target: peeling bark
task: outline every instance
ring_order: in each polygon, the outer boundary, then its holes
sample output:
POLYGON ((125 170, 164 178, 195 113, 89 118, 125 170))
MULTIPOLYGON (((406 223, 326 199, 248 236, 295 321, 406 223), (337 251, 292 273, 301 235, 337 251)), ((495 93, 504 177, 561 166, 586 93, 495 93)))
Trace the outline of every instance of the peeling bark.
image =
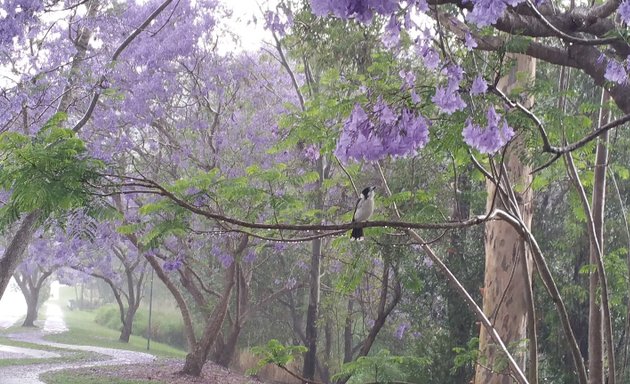
MULTIPOLYGON (((531 301, 527 294, 531 289, 533 260, 518 232, 509 223, 502 221, 491 221, 486 224, 485 242, 486 254, 483 307, 485 313, 491 321, 504 342, 510 346, 510 350, 515 351, 517 346, 528 338, 527 327, 531 301)), ((531 168, 523 162, 524 145, 519 135, 509 146, 504 156, 505 170, 499 170, 501 179, 508 178, 510 186, 518 186, 520 192, 514 192, 519 203, 518 209, 523 222, 528 228, 531 226, 532 214, 531 168)), ((482 384, 498 383, 503 384, 513 383, 501 352, 493 345, 486 329, 481 327, 480 336, 480 362, 475 373, 475 383, 482 384)), ((508 89, 517 84, 517 72, 525 72, 531 80, 535 74, 535 61, 523 55, 517 55, 516 64, 509 76, 503 77, 499 84, 499 88, 508 89)), ((496 208, 512 211, 501 198, 496 197, 496 186, 488 180, 487 212, 496 208)), ((526 362, 526 355, 522 353, 514 353, 515 360, 524 369, 526 362)))

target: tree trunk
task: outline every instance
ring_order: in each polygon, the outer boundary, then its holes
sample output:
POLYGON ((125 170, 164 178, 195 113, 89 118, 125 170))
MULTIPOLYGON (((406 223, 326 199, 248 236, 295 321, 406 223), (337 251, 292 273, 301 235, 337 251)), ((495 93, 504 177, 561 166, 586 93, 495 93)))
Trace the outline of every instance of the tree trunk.
MULTIPOLYGON (((320 238, 312 241, 312 248, 310 268, 309 289, 309 301, 306 320, 305 335, 306 346, 309 350, 305 353, 302 373, 304 378, 313 380, 315 376, 317 353, 318 330, 317 325, 319 314, 321 259, 321 254, 322 242, 320 238)), ((317 169, 319 176, 317 183, 318 197, 317 196, 316 208, 323 209, 323 196, 322 185, 326 174, 323 156, 317 160, 317 169)))
POLYGON ((37 320, 40 303, 39 297, 46 280, 52 273, 52 271, 41 271, 39 266, 30 273, 24 272, 19 272, 14 275, 14 277, 24 297, 27 304, 27 313, 24 321, 22 325, 24 327, 35 327, 34 322, 37 320))
POLYGON ((222 366, 228 368, 233 359, 236 351, 236 347, 242 328, 236 321, 232 327, 231 331, 227 339, 224 343, 220 351, 217 351, 214 361, 218 364, 222 366))
POLYGON ((352 322, 353 312, 354 300, 351 296, 348 299, 346 316, 344 328, 344 356, 343 363, 347 363, 352 361, 353 357, 353 320, 352 322))
POLYGON ((128 343, 132 332, 133 326, 133 322, 138 306, 134 305, 128 305, 127 310, 125 316, 125 320, 123 323, 123 325, 119 339, 120 342, 128 343))
POLYGON ((40 288, 37 287, 24 294, 26 300, 27 306, 27 313, 24 321, 22 325, 24 327, 35 327, 34 323, 38 317, 38 308, 40 288))
POLYGON ((235 278, 236 262, 234 262, 226 272, 224 290, 220 300, 215 307, 209 320, 206 324, 203 334, 194 347, 192 351, 187 354, 184 367, 182 369, 181 373, 194 376, 200 376, 204 365, 207 359, 208 354, 216 339, 222 326, 229 307, 230 298, 235 282, 235 278))
MULTIPOLYGON (((597 270, 593 270, 589 277, 589 308, 588 355, 589 383, 594 384, 604 384, 604 368, 603 337, 604 325, 602 314, 601 283, 599 274, 597 270)), ((596 159, 592 197, 592 211, 593 225, 597 244, 590 242, 589 261, 590 265, 597 266, 599 259, 599 251, 604 255, 603 236, 604 213, 606 186, 606 178, 608 155, 608 131, 598 138, 596 153, 596 159)), ((609 113, 603 105, 600 111, 599 126, 607 124, 609 113)), ((602 95, 602 102, 609 100, 608 95, 602 95)), ((614 370, 609 373, 614 376, 614 370)))
POLYGON ((379 301, 378 313, 373 325, 369 331, 367 336, 362 343, 357 357, 367 356, 380 331, 385 324, 388 317, 399 302, 402 297, 402 287, 397 275, 389 263, 386 263, 384 267, 383 273, 381 278, 382 284, 379 301), (394 285, 391 300, 387 302, 389 290, 390 276, 390 269, 392 272, 394 285))
POLYGON ((0 261, 0 297, 2 297, 10 280, 21 261, 25 250, 29 243, 36 228, 36 224, 41 215, 40 211, 35 211, 26 215, 23 219, 4 252, 3 257, 0 261))
MULTIPOLYGON (((523 369, 526 364, 526 354, 516 352, 521 345, 516 345, 528 338, 528 319, 532 311, 531 285, 533 261, 521 238, 511 225, 503 221, 493 221, 486 224, 485 244, 486 256, 483 309, 504 342, 515 352, 514 357, 523 369)), ((504 158, 506 172, 498 171, 502 178, 508 178, 510 185, 519 187, 515 194, 522 221, 527 227, 531 227, 532 213, 531 168, 521 160, 525 154, 521 135, 508 146, 504 158)), ((511 384, 512 380, 501 352, 493 345, 485 327, 481 327, 479 340, 480 362, 476 369, 475 384, 511 384)), ((517 73, 524 72, 530 80, 534 78, 536 63, 534 59, 516 54, 516 65, 508 76, 501 79, 498 86, 506 92, 517 84, 517 73)), ((501 209, 511 210, 501 204, 502 199, 495 197, 496 186, 488 180, 487 187, 487 210, 493 209, 492 204, 501 209)), ((529 105, 533 102, 530 98, 529 105)))
POLYGON ((305 333, 306 343, 308 350, 305 354, 303 368, 303 377, 313 380, 315 375, 318 332, 317 324, 319 311, 320 287, 320 269, 321 247, 321 239, 313 240, 310 268, 310 281, 309 302, 307 312, 305 333))

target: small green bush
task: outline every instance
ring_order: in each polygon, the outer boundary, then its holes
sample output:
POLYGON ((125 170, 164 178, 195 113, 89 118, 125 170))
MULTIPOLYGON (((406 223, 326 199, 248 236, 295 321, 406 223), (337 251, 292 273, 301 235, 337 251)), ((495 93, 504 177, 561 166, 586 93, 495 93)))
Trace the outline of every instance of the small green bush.
MULTIPOLYGON (((162 312, 154 311, 152 315, 152 327, 151 339, 158 342, 164 343, 177 348, 186 349, 186 340, 184 334, 183 323, 179 314, 175 312, 162 312)), ((118 307, 114 304, 108 304, 97 309, 94 321, 98 324, 114 330, 122 330, 122 324, 118 307)), ((136 314, 134 320, 132 334, 138 336, 147 337, 148 317, 146 310, 141 308, 136 314)))
POLYGON ((120 330, 122 326, 120 319, 120 313, 118 308, 115 304, 111 304, 100 307, 96 311, 95 318, 95 322, 100 325, 104 326, 111 329, 120 330))

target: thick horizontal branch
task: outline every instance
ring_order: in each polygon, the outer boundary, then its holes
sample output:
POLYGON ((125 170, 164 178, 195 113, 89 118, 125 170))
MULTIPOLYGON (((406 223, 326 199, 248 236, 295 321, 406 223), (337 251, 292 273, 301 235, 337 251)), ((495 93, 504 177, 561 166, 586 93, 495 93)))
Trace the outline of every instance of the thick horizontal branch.
MULTIPOLYGON (((333 224, 295 224, 281 223, 277 224, 265 223, 259 223, 242 220, 225 215, 216 213, 192 204, 177 196, 159 184, 151 180, 145 179, 143 184, 146 189, 149 185, 154 189, 150 192, 145 189, 144 191, 166 197, 177 205, 191 212, 209 219, 243 228, 266 230, 299 231, 332 232, 360 227, 364 228, 373 227, 404 229, 442 229, 440 230, 463 228, 478 225, 493 219, 494 215, 480 215, 464 221, 456 221, 437 223, 420 223, 396 221, 379 220, 355 223, 333 224)), ((123 176, 115 176, 124 179, 140 180, 137 178, 123 176)), ((133 190, 128 191, 122 191, 119 193, 137 193, 133 190)))

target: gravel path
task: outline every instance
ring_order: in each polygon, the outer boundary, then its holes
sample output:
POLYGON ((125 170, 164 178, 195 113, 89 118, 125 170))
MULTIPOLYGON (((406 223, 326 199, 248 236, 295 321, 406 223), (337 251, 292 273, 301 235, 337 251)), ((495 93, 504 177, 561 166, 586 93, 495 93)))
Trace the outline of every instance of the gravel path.
MULTIPOLYGON (((37 332, 7 335, 11 339, 66 349, 95 352, 104 355, 107 359, 98 361, 69 363, 65 364, 54 363, 17 366, 0 367, 0 384, 45 384, 38 379, 40 374, 49 371, 72 368, 84 368, 96 366, 134 364, 146 364, 154 361, 154 356, 146 353, 90 346, 81 346, 50 342, 42 339, 44 335, 61 332, 68 330, 62 317, 62 311, 56 303, 47 302, 46 307, 46 320, 42 329, 37 332)), ((23 358, 25 354, 29 357, 48 358, 51 352, 22 348, 16 350, 2 346, 0 358, 23 358)))

